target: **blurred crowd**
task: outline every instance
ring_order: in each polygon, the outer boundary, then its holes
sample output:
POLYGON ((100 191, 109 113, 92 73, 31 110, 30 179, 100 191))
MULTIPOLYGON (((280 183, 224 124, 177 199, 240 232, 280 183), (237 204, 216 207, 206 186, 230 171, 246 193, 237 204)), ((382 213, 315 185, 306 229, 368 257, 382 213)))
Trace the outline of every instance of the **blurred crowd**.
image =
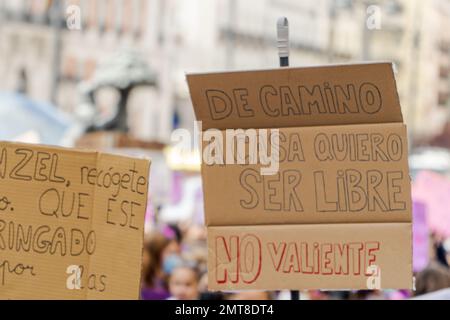
MULTIPOLYGON (((288 291, 279 291, 273 292, 265 291, 253 292, 249 291, 241 292, 208 292, 206 230, 203 226, 195 225, 160 225, 152 228, 145 236, 145 245, 142 272, 142 285, 141 298, 145 300, 241 300, 289 300, 292 294, 288 291)), ((433 234, 429 236, 433 244, 433 249, 430 254, 430 261, 427 267, 415 275, 416 291, 405 290, 401 291, 392 290, 388 291, 304 291, 300 293, 301 299, 314 300, 400 300, 414 298, 445 289, 450 288, 450 242, 433 234)))

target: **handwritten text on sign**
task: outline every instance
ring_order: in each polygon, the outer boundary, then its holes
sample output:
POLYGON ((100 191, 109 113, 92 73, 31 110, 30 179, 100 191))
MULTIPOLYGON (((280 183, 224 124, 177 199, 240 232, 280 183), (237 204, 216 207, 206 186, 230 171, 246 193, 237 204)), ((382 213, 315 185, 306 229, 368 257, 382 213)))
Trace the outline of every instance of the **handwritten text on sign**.
POLYGON ((208 248, 209 288, 215 290, 343 289, 402 289, 411 287, 412 270, 411 259, 411 200, 408 167, 408 143, 392 64, 388 63, 364 64, 193 74, 187 76, 194 110, 202 132, 202 170, 206 223, 208 227, 208 248))
MULTIPOLYGON (((218 208, 211 214, 216 224, 227 223, 231 215, 234 223, 243 223, 253 212, 256 219, 276 219, 276 212, 284 214, 301 214, 303 218, 312 220, 329 217, 347 218, 342 213, 355 215, 388 214, 395 220, 398 213, 398 219, 406 219, 409 208, 409 177, 407 169, 407 146, 404 142, 406 134, 404 126, 396 124, 386 124, 382 130, 376 125, 362 125, 314 128, 279 128, 279 141, 277 146, 270 145, 272 139, 266 139, 267 145, 249 136, 257 130, 240 130, 241 135, 234 144, 237 148, 222 148, 216 138, 203 147, 214 156, 224 149, 223 157, 227 159, 229 150, 241 150, 245 154, 234 153, 233 156, 247 161, 236 161, 235 165, 223 165, 224 160, 218 159, 216 163, 204 164, 203 171, 210 174, 204 177, 207 184, 218 175, 226 171, 226 178, 221 183, 226 187, 240 191, 228 193, 212 200, 211 207, 223 200, 223 204, 231 205, 233 209, 226 215, 218 208), (278 152, 279 170, 271 175, 260 175, 259 164, 249 163, 250 152, 261 152, 278 152), (246 146, 242 148, 238 144, 245 140, 246 146)), ((225 140, 231 136, 224 133, 220 136, 225 140)), ((378 216, 382 222, 383 216, 378 216)))

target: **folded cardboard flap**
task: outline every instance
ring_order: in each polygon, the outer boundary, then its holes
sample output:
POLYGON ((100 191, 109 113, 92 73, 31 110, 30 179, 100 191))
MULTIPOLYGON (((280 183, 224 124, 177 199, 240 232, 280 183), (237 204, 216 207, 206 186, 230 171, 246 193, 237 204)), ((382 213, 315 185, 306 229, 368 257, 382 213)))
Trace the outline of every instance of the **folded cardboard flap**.
POLYGON ((288 68, 269 70, 198 74, 186 75, 197 120, 202 122, 203 130, 211 129, 294 127, 376 123, 403 122, 393 69, 391 63, 375 63, 377 64, 345 65, 299 68, 288 68))
POLYGON ((356 290, 401 289, 412 289, 412 262, 411 253, 407 249, 411 248, 411 223, 389 223, 383 224, 308 225, 224 227, 208 227, 208 241, 209 257, 208 261, 209 289, 214 291, 239 290, 320 289, 352 289, 356 290))

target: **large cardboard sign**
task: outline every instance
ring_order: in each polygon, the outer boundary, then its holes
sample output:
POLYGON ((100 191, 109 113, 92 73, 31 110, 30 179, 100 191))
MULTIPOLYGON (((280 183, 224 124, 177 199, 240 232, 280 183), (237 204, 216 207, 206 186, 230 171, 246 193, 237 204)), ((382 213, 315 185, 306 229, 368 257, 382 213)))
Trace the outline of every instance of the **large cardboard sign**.
POLYGON ((144 217, 146 206, 150 161, 86 151, 1 142, 0 147, 0 299, 139 299, 144 217))
POLYGON ((187 76, 196 116, 202 127, 202 171, 209 252, 209 285, 211 290, 252 289, 403 289, 412 287, 411 200, 406 127, 403 122, 392 66, 388 63, 200 74, 192 74, 187 76))

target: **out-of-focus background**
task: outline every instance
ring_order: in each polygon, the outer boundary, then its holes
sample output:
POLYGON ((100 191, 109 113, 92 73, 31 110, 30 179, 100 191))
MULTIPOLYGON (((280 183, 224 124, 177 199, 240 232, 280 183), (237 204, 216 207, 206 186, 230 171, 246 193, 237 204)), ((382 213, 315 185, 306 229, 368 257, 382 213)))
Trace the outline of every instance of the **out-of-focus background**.
POLYGON ((151 156, 153 161, 146 224, 146 247, 143 266, 142 299, 240 299, 288 299, 290 292, 256 292, 213 294, 206 292, 206 254, 201 181, 198 155, 178 152, 171 141, 172 132, 180 128, 194 132, 194 117, 184 73, 210 71, 277 67, 276 22, 280 16, 287 16, 290 22, 291 66, 368 61, 394 61, 403 114, 409 130, 411 174, 413 181, 414 219, 414 264, 417 291, 349 292, 302 292, 302 299, 403 299, 433 293, 440 297, 450 297, 445 289, 450 288, 450 42, 450 0, 220 0, 0 0, 0 140, 17 141, 97 149, 139 156, 151 156))

